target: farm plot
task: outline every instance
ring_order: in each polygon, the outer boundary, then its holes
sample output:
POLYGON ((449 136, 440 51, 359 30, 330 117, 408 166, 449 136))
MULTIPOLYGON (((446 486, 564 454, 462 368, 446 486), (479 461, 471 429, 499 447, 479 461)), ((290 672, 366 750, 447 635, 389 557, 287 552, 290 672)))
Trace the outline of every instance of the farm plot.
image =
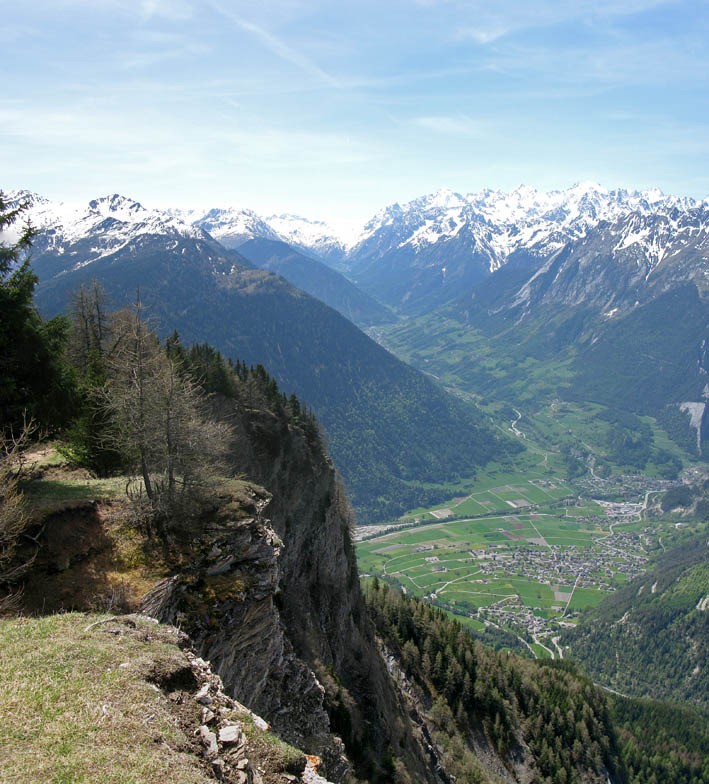
MULTIPOLYGON (((638 571, 644 552, 644 523, 624 523, 616 530, 596 514, 595 504, 590 503, 565 517, 567 510, 527 512, 509 509, 508 513, 468 519, 447 520, 394 531, 358 544, 360 572, 379 576, 464 617, 505 628, 516 634, 526 634, 525 643, 533 638, 529 635, 550 634, 554 623, 598 602, 622 581, 638 571), (579 513, 587 509, 591 514, 585 517, 579 513)), ((504 489, 496 488, 495 494, 520 496, 524 487, 519 481, 504 489)))
MULTIPOLYGON (((591 545, 594 536, 577 524, 552 516, 509 515, 471 520, 461 520, 394 532, 360 544, 358 550, 360 568, 363 573, 377 574, 401 584, 419 594, 446 594, 446 598, 461 600, 471 597, 489 597, 484 603, 514 594, 534 606, 552 606, 553 594, 542 582, 527 590, 528 579, 510 582, 509 575, 502 584, 498 575, 509 572, 513 553, 522 549, 551 550, 552 545, 582 547, 591 545), (535 596, 528 596, 530 589, 535 596)), ((481 603, 479 598, 471 601, 477 606, 481 603)))
MULTIPOLYGON (((531 479, 521 476, 505 476, 506 483, 498 485, 499 478, 475 484, 479 489, 463 499, 454 499, 458 502, 447 503, 447 508, 452 516, 473 516, 512 510, 524 511, 530 507, 544 506, 572 495, 573 491, 569 485, 557 479, 531 479)), ((436 509, 429 512, 433 517, 436 509)))

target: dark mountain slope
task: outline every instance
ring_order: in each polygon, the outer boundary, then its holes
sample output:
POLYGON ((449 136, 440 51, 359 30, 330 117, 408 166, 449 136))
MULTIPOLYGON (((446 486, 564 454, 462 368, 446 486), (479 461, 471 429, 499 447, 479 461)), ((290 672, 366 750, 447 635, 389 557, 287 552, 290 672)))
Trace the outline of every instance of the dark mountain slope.
POLYGON ((268 272, 238 266, 239 257, 228 251, 218 257, 209 246, 194 248, 188 240, 165 242, 163 238, 144 235, 114 254, 48 278, 45 265, 55 262, 54 256, 39 255, 33 264, 40 278, 36 301, 44 314, 56 314, 68 306, 72 292, 95 277, 104 285, 112 308, 134 303, 138 288, 147 311, 158 321, 158 331, 164 336, 176 329, 186 342, 209 342, 228 356, 267 366, 285 392, 294 392, 314 410, 328 433, 332 455, 344 478, 361 520, 381 519, 445 495, 422 487, 421 482, 439 482, 470 473, 500 451, 501 446, 475 409, 448 395, 429 379, 393 357, 335 311, 268 272))
POLYGON ((598 402, 640 412, 654 412, 669 404, 702 400, 709 380, 709 360, 705 343, 709 334, 709 302, 701 300, 694 284, 685 282, 634 311, 622 319, 610 321, 597 330, 593 339, 581 349, 575 365, 576 373, 570 394, 573 398, 598 402))
POLYGON ((489 275, 488 259, 476 246, 473 240, 457 237, 449 240, 442 239, 436 245, 417 248, 407 245, 390 250, 380 256, 375 255, 374 249, 370 252, 360 251, 361 255, 352 265, 350 275, 361 288, 393 308, 407 314, 420 314, 455 299, 460 291, 473 288, 489 275))
POLYGON ((341 274, 322 262, 303 254, 284 242, 265 239, 253 239, 239 246, 239 253, 246 257, 255 266, 278 274, 297 287, 330 306, 359 326, 366 326, 395 320, 393 314, 376 300, 363 292, 341 274))

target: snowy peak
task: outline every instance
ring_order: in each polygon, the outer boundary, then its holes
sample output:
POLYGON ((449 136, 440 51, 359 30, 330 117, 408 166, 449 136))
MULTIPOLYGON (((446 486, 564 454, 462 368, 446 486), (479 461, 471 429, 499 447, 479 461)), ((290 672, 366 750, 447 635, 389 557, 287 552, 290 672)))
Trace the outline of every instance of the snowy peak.
POLYGON ((314 252, 322 256, 327 256, 335 254, 344 254, 348 239, 346 233, 338 232, 329 224, 323 221, 313 220, 292 214, 271 215, 266 220, 269 225, 279 236, 283 241, 300 249, 314 252))
POLYGON ((193 225, 205 231, 228 248, 234 248, 255 237, 274 240, 280 239, 277 233, 260 217, 250 209, 235 207, 226 208, 212 208, 198 218, 194 212, 190 217, 193 225))
POLYGON ((147 212, 143 206, 137 202, 129 198, 116 194, 96 199, 89 202, 89 212, 98 216, 109 217, 126 222, 130 222, 135 220, 137 216, 145 215, 147 212))
MULTIPOLYGON (((523 268, 533 270, 539 277, 516 295, 516 301, 529 303, 543 297, 578 304, 596 290, 611 303, 625 294, 614 294, 614 285, 637 293, 649 286, 664 291, 678 280, 693 280, 709 291, 709 265, 707 261, 709 217, 706 203, 664 194, 658 189, 644 191, 608 190, 593 182, 580 182, 568 189, 545 192, 523 185, 509 192, 488 189, 463 195, 446 189, 400 204, 393 204, 378 212, 367 225, 357 244, 349 252, 347 260, 350 275, 369 293, 403 312, 421 313, 455 300, 512 260, 519 276, 523 268), (562 252, 579 264, 567 263, 562 274, 562 252)), ((628 292, 627 302, 634 303, 638 296, 628 292)))
POLYGON ((612 251, 614 258, 631 253, 648 268, 647 276, 653 275, 659 265, 674 258, 693 259, 693 268, 703 267, 709 272, 709 208, 703 203, 687 209, 684 204, 679 205, 671 200, 666 200, 653 212, 636 212, 621 218, 608 228, 608 234, 614 243, 612 251))
POLYGON ((166 211, 145 208, 138 201, 115 194, 95 199, 84 205, 56 202, 25 192, 16 192, 10 196, 15 201, 28 203, 27 217, 39 232, 34 244, 35 255, 49 252, 60 256, 67 255, 70 260, 74 257, 74 266, 81 266, 116 253, 138 239, 146 237, 158 237, 175 242, 182 240, 194 240, 211 241, 208 235, 166 211))
POLYGON ((203 234, 178 217, 166 211, 145 208, 138 201, 115 194, 91 200, 86 206, 61 202, 54 202, 34 194, 23 192, 17 192, 12 195, 13 200, 22 201, 26 200, 29 205, 27 216, 37 228, 51 230, 68 241, 76 241, 98 230, 105 232, 108 226, 113 226, 115 232, 170 234, 181 234, 185 236, 203 238, 203 234))
POLYGON ((486 189, 477 193, 462 195, 445 188, 402 205, 394 204, 378 212, 367 224, 351 254, 355 259, 362 256, 373 258, 409 246, 417 250, 460 237, 477 251, 489 255, 489 268, 491 272, 503 265, 511 254, 520 249, 538 256, 548 256, 570 241, 580 239, 603 222, 613 223, 632 214, 651 215, 672 210, 686 212, 697 206, 692 199, 667 196, 658 189, 644 191, 608 190, 594 182, 580 182, 565 190, 544 192, 522 185, 508 193, 486 189))
POLYGON ((331 226, 324 222, 311 220, 297 215, 289 214, 272 215, 265 218, 250 209, 238 207, 214 208, 205 211, 180 211, 179 214, 186 220, 207 232, 227 248, 237 248, 252 239, 262 239, 285 242, 301 250, 321 256, 336 255, 343 255, 345 251, 345 243, 338 233, 331 226))

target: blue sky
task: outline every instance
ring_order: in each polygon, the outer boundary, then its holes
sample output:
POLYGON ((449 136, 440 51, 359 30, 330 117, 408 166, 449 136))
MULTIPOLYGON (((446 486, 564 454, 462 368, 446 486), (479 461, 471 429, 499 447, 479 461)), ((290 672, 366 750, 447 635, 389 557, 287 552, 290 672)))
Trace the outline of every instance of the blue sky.
POLYGON ((385 204, 404 201, 444 186, 468 193, 487 187, 509 190, 522 183, 544 189, 565 188, 580 180, 594 180, 607 187, 659 187, 668 192, 702 198, 709 195, 709 10, 708 0, 376 0, 231 0, 34 0, 28 3, 1 0, 2 90, 0 97, 0 187, 26 187, 53 198, 83 200, 115 191, 155 206, 244 205, 263 212, 292 211, 312 217, 363 219, 385 204))

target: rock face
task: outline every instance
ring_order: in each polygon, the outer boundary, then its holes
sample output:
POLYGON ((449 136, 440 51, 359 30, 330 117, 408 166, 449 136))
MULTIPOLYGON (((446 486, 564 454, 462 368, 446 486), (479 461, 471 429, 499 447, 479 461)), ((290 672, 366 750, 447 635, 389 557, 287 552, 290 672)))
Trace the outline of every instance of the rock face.
MULTIPOLYGON (((270 497, 261 488, 247 487, 238 500, 226 499, 201 533, 198 557, 178 573, 155 586, 144 599, 143 610, 164 623, 177 624, 189 634, 195 646, 213 665, 223 680, 226 690, 258 713, 268 717, 279 734, 296 745, 323 753, 333 744, 327 714, 324 708, 324 690, 312 672, 295 654, 286 634, 275 603, 280 578, 279 559, 283 545, 263 513, 270 497), (254 512, 253 516, 242 517, 245 510, 254 512)), ((329 748, 332 759, 339 755, 329 748)))
POLYGON ((389 678, 363 605, 350 529, 352 520, 340 481, 317 434, 269 411, 235 410, 226 404, 220 413, 236 424, 234 467, 268 489, 244 483, 234 496, 221 498, 190 546, 189 562, 153 588, 144 599, 142 610, 162 621, 181 626, 222 679, 228 693, 265 718, 282 738, 322 758, 325 775, 336 782, 348 779, 352 760, 358 777, 375 777, 385 757, 393 752, 400 757, 415 782, 436 781, 414 736, 402 701, 389 678))
POLYGON ((282 619, 295 652, 314 670, 325 689, 327 705, 333 729, 342 736, 360 777, 371 777, 390 748, 400 758, 415 782, 436 781, 412 732, 401 697, 394 688, 376 644, 360 590, 355 551, 351 541, 352 515, 341 483, 318 434, 275 419, 272 415, 248 413, 239 424, 237 465, 273 494, 268 511, 274 529, 283 543, 279 604, 282 619))

